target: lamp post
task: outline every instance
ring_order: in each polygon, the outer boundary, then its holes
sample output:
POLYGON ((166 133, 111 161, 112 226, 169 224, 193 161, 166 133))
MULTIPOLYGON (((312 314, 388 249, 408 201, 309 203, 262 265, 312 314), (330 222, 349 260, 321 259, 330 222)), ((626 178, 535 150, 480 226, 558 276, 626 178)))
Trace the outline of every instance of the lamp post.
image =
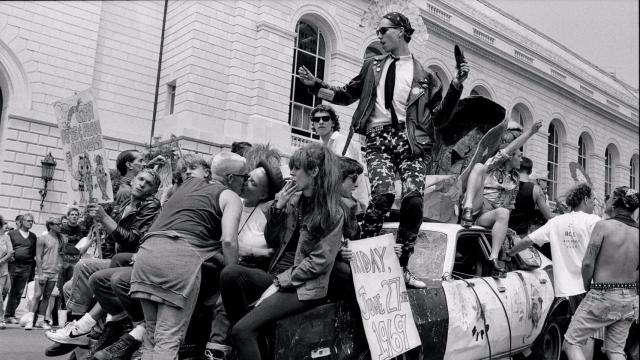
POLYGON ((40 210, 42 210, 44 201, 45 197, 46 199, 48 182, 52 180, 57 163, 50 152, 41 162, 42 168, 42 172, 41 177, 44 181, 44 185, 43 189, 39 190, 40 196, 41 194, 41 199, 40 210))

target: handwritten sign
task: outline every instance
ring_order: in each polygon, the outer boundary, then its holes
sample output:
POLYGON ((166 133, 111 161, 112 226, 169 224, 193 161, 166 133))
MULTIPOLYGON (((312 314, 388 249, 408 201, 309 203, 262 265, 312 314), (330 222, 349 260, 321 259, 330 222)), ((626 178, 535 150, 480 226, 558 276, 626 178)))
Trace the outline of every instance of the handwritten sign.
POLYGON ((408 299, 405 284, 400 266, 394 251, 394 237, 390 233, 386 235, 350 242, 349 247, 353 252, 353 258, 350 263, 358 302, 365 331, 372 359, 383 360, 395 357, 421 345, 419 336, 408 299))
POLYGON ((58 123, 66 167, 66 178, 69 188, 67 198, 70 205, 85 206, 91 202, 105 203, 113 201, 113 195, 111 181, 108 170, 106 153, 104 149, 102 133, 96 104, 90 89, 71 97, 54 102, 53 106, 58 123))

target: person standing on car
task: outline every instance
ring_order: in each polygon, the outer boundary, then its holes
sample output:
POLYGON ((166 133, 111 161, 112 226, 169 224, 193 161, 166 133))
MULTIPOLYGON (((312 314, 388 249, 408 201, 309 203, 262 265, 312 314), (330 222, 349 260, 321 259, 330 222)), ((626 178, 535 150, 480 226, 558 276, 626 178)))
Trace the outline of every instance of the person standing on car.
POLYGON ((553 260, 554 289, 556 297, 566 297, 569 301, 571 311, 573 314, 584 297, 585 291, 582 280, 581 267, 589 239, 596 223, 602 219, 593 213, 595 202, 595 195, 591 187, 584 183, 580 183, 568 191, 566 198, 566 204, 571 207, 571 212, 557 216, 551 219, 543 226, 526 237, 516 244, 507 252, 511 257, 534 244, 541 246, 546 243, 550 243, 553 260))
POLYGON ((624 348, 631 324, 638 319, 638 283, 639 241, 638 224, 631 216, 639 205, 638 191, 624 186, 615 189, 607 204, 612 217, 596 223, 582 263, 582 285, 589 291, 573 317, 566 333, 563 348, 569 360, 581 360, 585 358, 580 350, 583 343, 599 328, 606 327, 604 347, 609 360, 626 359, 624 348))
POLYGON ((469 65, 463 60, 459 65, 455 77, 443 99, 442 94, 443 85, 435 74, 425 69, 410 52, 409 45, 414 30, 406 16, 397 12, 392 12, 383 16, 375 33, 386 53, 365 61, 358 75, 343 87, 332 86, 315 77, 304 65, 297 70, 302 83, 310 88, 313 93, 335 104, 346 105, 359 101, 352 119, 351 130, 367 137, 366 161, 372 187, 370 203, 365 213, 362 230, 364 238, 376 236, 381 232, 385 216, 393 206, 395 187, 395 173, 400 176, 402 183, 402 200, 400 208, 400 223, 395 242, 403 244, 403 253, 400 262, 407 285, 416 288, 423 288, 427 285, 415 277, 407 267, 422 222, 425 175, 430 172, 435 128, 448 121, 461 96, 463 84, 469 73, 469 65))

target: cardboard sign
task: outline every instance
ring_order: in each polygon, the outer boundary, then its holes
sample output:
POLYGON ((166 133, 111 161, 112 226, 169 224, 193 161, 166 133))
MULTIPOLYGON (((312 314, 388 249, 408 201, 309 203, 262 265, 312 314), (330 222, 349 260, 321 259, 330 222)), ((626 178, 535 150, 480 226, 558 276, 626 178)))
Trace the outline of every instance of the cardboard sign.
POLYGON ((66 179, 69 186, 67 197, 69 205, 84 207, 91 202, 104 203, 113 202, 113 195, 110 175, 108 170, 106 153, 104 148, 101 128, 98 116, 98 109, 90 89, 71 97, 52 103, 57 118, 66 166, 66 179))
POLYGON ((421 345, 421 343, 409 302, 401 268, 393 246, 395 242, 392 233, 381 236, 349 242, 349 247, 353 252, 353 258, 350 263, 359 307, 361 312, 361 316, 372 359, 385 360, 395 357, 421 345))

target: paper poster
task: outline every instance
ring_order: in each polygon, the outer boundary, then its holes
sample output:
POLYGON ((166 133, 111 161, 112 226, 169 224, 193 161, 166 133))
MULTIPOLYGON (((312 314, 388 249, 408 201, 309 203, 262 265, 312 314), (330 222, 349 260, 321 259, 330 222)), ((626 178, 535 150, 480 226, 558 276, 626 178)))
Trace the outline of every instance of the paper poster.
POLYGON ((385 360, 395 357, 421 345, 421 343, 409 302, 401 268, 393 246, 395 242, 392 233, 381 236, 349 242, 349 247, 353 252, 353 258, 350 263, 359 307, 361 312, 361 316, 372 359, 385 360))
POLYGON ((113 202, 113 195, 110 175, 108 170, 106 152, 104 148, 101 128, 96 104, 90 89, 70 97, 53 103, 55 113, 59 127, 63 153, 66 165, 66 178, 69 188, 67 195, 69 205, 84 207, 90 202, 101 203, 113 202))

